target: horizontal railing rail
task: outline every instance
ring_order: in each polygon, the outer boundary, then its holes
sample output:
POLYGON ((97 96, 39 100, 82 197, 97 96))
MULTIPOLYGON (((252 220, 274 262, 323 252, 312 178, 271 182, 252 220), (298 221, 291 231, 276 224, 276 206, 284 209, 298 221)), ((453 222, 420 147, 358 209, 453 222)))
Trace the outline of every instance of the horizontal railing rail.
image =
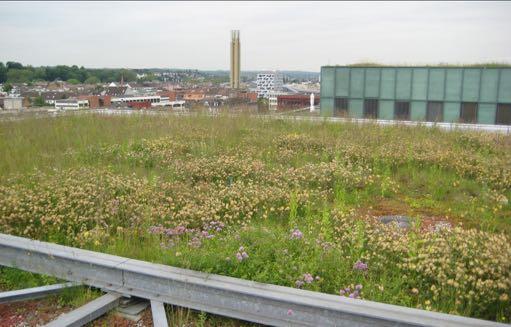
POLYGON ((421 310, 309 291, 267 284, 162 265, 101 253, 18 237, 0 233, 0 265, 26 270, 92 286, 117 294, 140 297, 157 302, 166 303, 248 321, 277 326, 468 326, 507 326, 495 322, 421 310))
MULTIPOLYGON (((448 131, 474 131, 504 134, 511 135, 511 126, 503 125, 455 123, 436 122, 411 121, 351 118, 289 115, 290 112, 279 112, 279 113, 255 115, 253 117, 268 119, 282 119, 294 121, 305 121, 320 122, 343 123, 374 124, 386 126, 415 126, 434 127, 448 131)), ((181 116, 194 116, 198 113, 177 111, 164 110, 136 110, 126 109, 90 109, 68 110, 56 112, 38 112, 31 115, 27 109, 26 113, 20 112, 19 116, 13 114, 7 117, 0 117, 0 121, 13 121, 25 119, 29 117, 45 118, 46 117, 56 117, 70 115, 91 114, 114 115, 149 115, 164 116, 168 115, 181 116)), ((235 117, 241 114, 231 113, 227 115, 235 117)), ((205 114, 211 116, 217 116, 220 114, 205 114)), ((301 109, 298 111, 306 111, 301 109)))

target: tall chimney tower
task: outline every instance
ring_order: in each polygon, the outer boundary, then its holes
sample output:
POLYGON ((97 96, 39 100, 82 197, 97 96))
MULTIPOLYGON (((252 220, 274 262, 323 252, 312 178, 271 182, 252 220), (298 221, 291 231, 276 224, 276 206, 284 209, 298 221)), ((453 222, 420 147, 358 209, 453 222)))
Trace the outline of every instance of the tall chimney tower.
POLYGON ((240 86, 240 35, 239 30, 231 30, 231 37, 230 52, 231 56, 230 61, 231 65, 230 66, 230 87, 237 90, 240 86))

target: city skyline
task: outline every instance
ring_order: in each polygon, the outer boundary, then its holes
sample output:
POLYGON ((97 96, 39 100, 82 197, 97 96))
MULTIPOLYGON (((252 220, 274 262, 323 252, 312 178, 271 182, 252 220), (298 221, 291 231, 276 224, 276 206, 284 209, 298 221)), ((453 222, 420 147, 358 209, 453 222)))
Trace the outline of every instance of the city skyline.
POLYGON ((3 45, 0 61, 16 61, 35 66, 76 65, 92 68, 181 68, 207 70, 229 70, 229 30, 240 29, 244 36, 242 59, 244 71, 273 70, 297 70, 318 72, 323 65, 342 65, 364 61, 370 61, 385 64, 433 64, 443 62, 458 64, 486 61, 511 62, 511 56, 507 47, 511 38, 507 33, 511 28, 511 2, 408 2, 404 3, 390 2, 327 2, 315 3, 305 2, 241 3, 223 2, 205 3, 201 2, 143 3, 139 2, 119 3, 50 3, 2 2, 0 6, 0 41, 3 45))

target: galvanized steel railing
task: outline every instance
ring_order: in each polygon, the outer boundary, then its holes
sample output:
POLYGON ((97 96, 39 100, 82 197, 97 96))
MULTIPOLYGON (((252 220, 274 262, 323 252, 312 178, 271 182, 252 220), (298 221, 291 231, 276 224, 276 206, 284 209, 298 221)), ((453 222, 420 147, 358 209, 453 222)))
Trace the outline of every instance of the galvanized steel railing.
MULTIPOLYGON (((506 326, 498 323, 362 300, 261 283, 218 275, 209 274, 74 248, 8 235, 0 234, 0 265, 14 267, 31 272, 44 274, 102 289, 110 293, 90 304, 88 308, 80 309, 85 312, 91 312, 91 308, 111 305, 117 301, 117 294, 140 297, 150 300, 154 303, 166 303, 248 321, 277 326, 473 326, 506 326)), ((153 312, 163 311, 161 305, 153 307, 153 312)), ((71 321, 69 316, 60 321, 71 321)))

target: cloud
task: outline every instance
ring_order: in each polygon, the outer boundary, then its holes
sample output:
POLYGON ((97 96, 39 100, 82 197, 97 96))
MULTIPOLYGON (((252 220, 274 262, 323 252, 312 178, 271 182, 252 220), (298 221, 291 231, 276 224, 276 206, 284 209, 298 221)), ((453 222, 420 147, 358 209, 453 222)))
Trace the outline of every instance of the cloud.
POLYGON ((90 67, 172 67, 206 69, 227 69, 229 65, 229 29, 241 29, 242 69, 295 69, 319 71, 320 66, 330 63, 345 64, 369 58, 384 63, 404 63, 471 62, 485 60, 511 60, 508 47, 511 38, 508 32, 511 28, 511 3, 500 2, 252 2, 1 2, 0 7, 0 61, 14 60, 35 65, 75 64, 90 67))

